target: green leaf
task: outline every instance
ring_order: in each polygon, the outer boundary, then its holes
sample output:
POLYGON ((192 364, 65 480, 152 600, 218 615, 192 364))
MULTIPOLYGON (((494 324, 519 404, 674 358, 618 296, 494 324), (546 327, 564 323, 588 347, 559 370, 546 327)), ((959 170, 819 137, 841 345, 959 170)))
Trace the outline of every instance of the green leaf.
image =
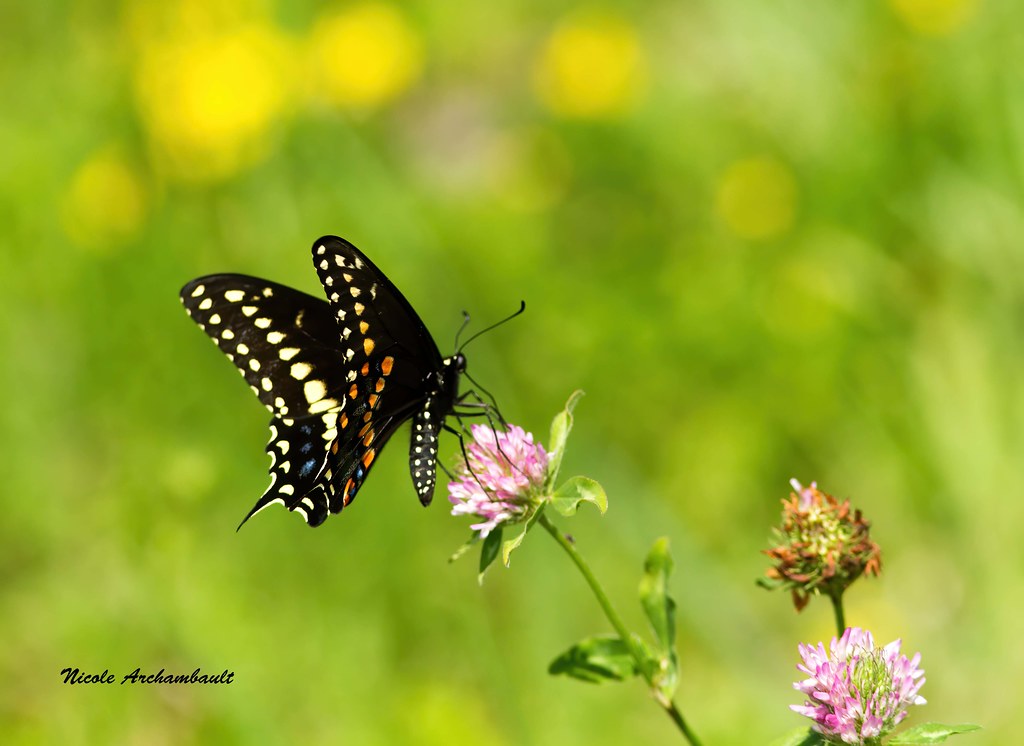
POLYGON ((827 743, 821 736, 810 729, 811 728, 804 727, 793 731, 778 739, 770 743, 770 746, 821 746, 827 743))
POLYGON ((627 644, 618 636, 594 636, 583 640, 571 647, 552 661, 548 670, 551 675, 566 675, 576 679, 592 683, 598 683, 611 680, 620 681, 637 674, 636 662, 627 644))
POLYGON ((668 539, 663 537, 654 543, 645 561, 644 572, 639 588, 641 604, 654 632, 660 655, 654 674, 659 691, 670 699, 676 688, 678 676, 678 661, 675 649, 675 603, 668 593, 668 581, 674 566, 670 552, 668 539))
POLYGON ((653 629, 662 652, 670 652, 674 647, 674 619, 675 603, 668 593, 668 579, 672 572, 674 564, 670 553, 668 539, 663 537, 654 543, 645 561, 644 572, 639 588, 641 602, 653 629))
POLYGON ((572 429, 573 421, 572 413, 576 405, 583 394, 582 390, 576 390, 569 398, 564 409, 553 420, 550 433, 548 451, 548 466, 545 481, 545 493, 549 493, 557 477, 569 433, 572 429))
POLYGON ((948 725, 937 723, 926 723, 904 731, 894 736, 887 742, 892 746, 919 744, 930 744, 943 742, 951 736, 980 730, 982 726, 971 724, 948 725))
POLYGON ((507 540, 502 544, 501 553, 503 563, 507 568, 510 564, 510 555, 522 542, 526 535, 540 516, 542 510, 538 509, 528 518, 521 531, 514 538, 507 540))
POLYGON ((484 540, 481 548, 480 561, 478 575, 478 581, 482 584, 485 572, 498 556, 499 550, 502 544, 502 529, 499 528, 489 533, 484 540))
POLYGON ((594 504, 603 515, 607 509, 607 498, 604 490, 599 483, 594 480, 580 476, 571 478, 560 486, 550 498, 550 504, 558 513, 564 516, 571 516, 576 513, 580 502, 588 502, 594 504))

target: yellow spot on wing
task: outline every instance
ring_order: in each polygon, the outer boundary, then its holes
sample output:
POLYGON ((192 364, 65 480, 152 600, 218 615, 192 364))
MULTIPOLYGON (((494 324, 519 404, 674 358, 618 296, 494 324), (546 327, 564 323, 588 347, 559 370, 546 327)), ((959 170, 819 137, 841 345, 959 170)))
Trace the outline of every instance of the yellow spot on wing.
POLYGON ((230 302, 238 302, 242 300, 245 296, 244 292, 240 290, 229 290, 224 293, 224 298, 230 302))
POLYGON ((375 344, 373 340, 369 338, 364 338, 363 343, 364 351, 367 356, 371 354, 374 348, 375 344))
POLYGON ((314 414, 330 410, 338 406, 338 401, 331 398, 324 398, 311 404, 309 408, 310 413, 314 414))
POLYGON ((312 372, 312 368, 309 364, 302 362, 298 362, 291 365, 290 373, 292 377, 298 380, 303 380, 312 372))
POLYGON ((304 394, 307 401, 311 404, 320 400, 326 395, 326 388, 324 382, 319 380, 314 379, 306 382, 304 385, 304 394))

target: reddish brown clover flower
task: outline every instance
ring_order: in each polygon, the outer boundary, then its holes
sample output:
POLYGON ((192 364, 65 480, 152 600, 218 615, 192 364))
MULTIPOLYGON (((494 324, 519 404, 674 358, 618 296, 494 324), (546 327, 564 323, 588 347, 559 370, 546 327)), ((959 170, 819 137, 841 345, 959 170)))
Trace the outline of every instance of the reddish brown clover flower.
POLYGON ((799 612, 806 606, 812 595, 821 593, 836 599, 862 574, 879 575, 881 568, 880 547, 869 538, 870 523, 864 520, 860 510, 851 511, 849 500, 840 501, 818 489, 815 482, 806 488, 794 479, 790 482, 795 491, 783 503, 783 519, 781 527, 773 529, 775 546, 763 552, 776 561, 760 582, 766 588, 787 588, 791 591, 795 607, 799 612))

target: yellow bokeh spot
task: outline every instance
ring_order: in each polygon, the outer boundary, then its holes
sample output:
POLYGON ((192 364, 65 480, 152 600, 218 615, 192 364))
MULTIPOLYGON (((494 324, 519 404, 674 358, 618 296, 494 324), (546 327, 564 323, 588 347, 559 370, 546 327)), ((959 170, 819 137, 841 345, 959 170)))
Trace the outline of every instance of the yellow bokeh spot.
POLYGON ((260 159, 266 151, 271 131, 290 98, 289 53, 287 39, 267 25, 254 23, 219 32, 206 32, 165 40, 154 40, 142 47, 135 80, 141 114, 159 155, 172 174, 185 180, 207 180, 226 177, 260 159))
POLYGON ((777 237, 790 229, 794 221, 797 203, 797 188, 795 180, 788 168, 776 159, 768 157, 756 157, 735 162, 726 169, 719 181, 716 197, 716 211, 727 227, 736 235, 745 239, 765 239, 777 237))
POLYGON ((63 197, 61 213, 62 227, 72 242, 82 248, 100 252, 110 251, 135 237, 145 221, 148 206, 147 189, 142 178, 127 160, 114 148, 105 148, 95 153, 79 166, 73 175, 63 197))
POLYGON ((946 36, 955 32, 974 16, 980 0, 890 0, 890 4, 897 15, 915 32, 928 36, 946 36))
POLYGON ((374 108, 392 100, 409 88, 420 75, 423 63, 423 51, 419 38, 396 8, 382 3, 364 3, 320 18, 313 27, 310 50, 311 77, 317 93, 336 105, 362 109, 374 108))
POLYGON ((623 20, 614 16, 590 15, 565 21, 549 38, 537 62, 534 78, 536 89, 543 102, 556 114, 567 117, 594 118, 612 117, 625 112, 637 101, 645 87, 647 75, 646 58, 635 29, 623 20))

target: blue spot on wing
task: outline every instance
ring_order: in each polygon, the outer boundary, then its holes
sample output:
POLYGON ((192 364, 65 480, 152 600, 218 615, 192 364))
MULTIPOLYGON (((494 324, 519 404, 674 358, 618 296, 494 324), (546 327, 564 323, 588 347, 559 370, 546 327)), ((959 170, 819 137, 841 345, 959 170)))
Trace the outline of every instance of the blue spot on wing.
MULTIPOLYGON (((300 469, 300 478, 306 478, 313 472, 317 465, 317 461, 314 459, 309 459, 303 463, 300 469)), ((308 452, 308 448, 303 448, 303 452, 308 452)))

